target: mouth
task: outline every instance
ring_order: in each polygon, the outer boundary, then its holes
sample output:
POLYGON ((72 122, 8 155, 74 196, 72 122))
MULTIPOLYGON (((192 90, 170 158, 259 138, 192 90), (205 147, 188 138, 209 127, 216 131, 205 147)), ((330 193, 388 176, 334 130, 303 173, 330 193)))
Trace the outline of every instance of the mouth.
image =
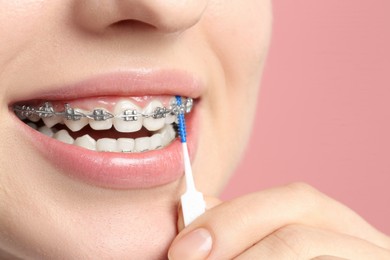
POLYGON ((90 99, 77 100, 70 103, 42 101, 35 100, 13 105, 12 109, 18 117, 27 125, 45 135, 65 143, 85 148, 93 151, 106 152, 119 152, 126 153, 151 151, 164 148, 172 142, 177 135, 176 130, 177 116, 181 113, 190 113, 193 106, 193 98, 187 98, 183 100, 183 105, 177 105, 174 97, 170 97, 142 97, 122 98, 102 97, 90 99), (148 102, 147 106, 142 108, 138 104, 148 102), (87 108, 95 103, 98 108, 87 108), (74 108, 73 104, 79 108, 74 108))
MULTIPOLYGON (((105 76, 93 79, 82 85, 87 86, 96 83, 94 90, 94 95, 88 96, 88 90, 82 87, 69 93, 67 98, 63 89, 58 91, 57 98, 55 91, 48 94, 43 94, 33 99, 25 99, 11 104, 10 109, 19 125, 23 136, 27 138, 43 158, 51 163, 60 172, 71 178, 93 185, 105 188, 122 189, 149 188, 166 184, 179 179, 183 173, 183 163, 180 146, 177 136, 177 115, 185 112, 188 123, 188 137, 194 136, 195 114, 193 110, 194 101, 196 105, 198 100, 191 97, 182 98, 183 104, 179 106, 173 96, 165 90, 160 87, 160 94, 156 94, 156 85, 161 86, 167 78, 183 79, 183 74, 170 71, 168 78, 166 72, 161 78, 161 73, 150 73, 142 75, 143 79, 136 92, 130 86, 128 92, 123 85, 141 77, 138 73, 105 76), (107 89, 102 83, 114 80, 116 84, 114 88, 107 89), (140 95, 140 89, 145 90, 144 95, 140 95), (113 95, 116 90, 117 94, 113 95)), ((190 150, 194 150, 196 144, 195 140, 189 142, 190 150)), ((197 82, 192 79, 184 79, 188 82, 197 82)), ((184 92, 178 86, 177 93, 184 92)))

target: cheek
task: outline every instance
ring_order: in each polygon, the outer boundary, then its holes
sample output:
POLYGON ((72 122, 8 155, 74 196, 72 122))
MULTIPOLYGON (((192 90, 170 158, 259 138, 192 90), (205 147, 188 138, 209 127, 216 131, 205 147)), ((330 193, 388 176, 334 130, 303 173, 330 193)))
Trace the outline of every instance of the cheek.
POLYGON ((207 157, 203 156, 204 161, 215 159, 207 165, 212 165, 214 171, 208 175, 220 178, 212 183, 223 183, 222 179, 226 180, 238 162, 248 139, 252 124, 263 65, 267 52, 270 39, 271 23, 271 7, 269 1, 246 1, 246 5, 238 1, 223 1, 219 4, 215 2, 210 6, 204 20, 203 27, 208 45, 212 51, 215 64, 211 76, 213 81, 207 94, 203 122, 207 125, 202 134, 202 138, 207 145, 207 157))
POLYGON ((208 40, 222 65, 227 78, 240 76, 258 76, 261 70, 260 66, 263 61, 269 45, 272 19, 271 8, 271 4, 269 0, 250 0, 243 2, 237 0, 235 1, 223 1, 219 4, 212 4, 205 17, 204 28, 208 36, 208 40))
MULTIPOLYGON (((56 1, 42 0, 22 0, 8 1, 0 1, 0 37, 3 39, 0 46, 0 66, 2 69, 2 73, 0 76, 0 95, 4 95, 5 85, 11 84, 13 76, 26 63, 23 58, 31 58, 33 53, 32 49, 41 42, 46 42, 49 32, 55 25, 55 21, 59 20, 58 17, 61 9, 65 9, 68 4, 56 1)), ((23 78, 24 74, 18 74, 15 78, 23 78)))
MULTIPOLYGON (((223 70, 225 83, 224 88, 221 92, 224 92, 223 100, 229 100, 220 106, 228 110, 230 116, 237 124, 241 131, 250 128, 256 103, 262 69, 268 48, 270 39, 271 25, 271 6, 268 0, 249 0, 244 4, 240 1, 231 1, 219 10, 220 17, 214 16, 211 25, 209 36, 212 40, 214 49, 223 70)), ((242 136, 246 136, 245 132, 241 132, 242 136)))
POLYGON ((211 5, 209 12, 206 16, 204 27, 207 32, 208 40, 216 56, 216 59, 222 69, 224 84, 218 84, 219 90, 212 92, 219 96, 212 96, 213 100, 223 100, 219 106, 228 109, 231 116, 242 126, 248 127, 251 123, 260 82, 261 75, 270 40, 272 16, 271 11, 271 4, 269 0, 249 0, 244 4, 240 1, 222 1, 218 4, 211 5), (227 101, 230 106, 226 106, 227 101))
POLYGON ((37 28, 41 28, 43 26, 36 26, 40 23, 42 23, 42 19, 45 13, 44 6, 42 1, 22 1, 1 1, 0 16, 0 35, 2 39, 6 39, 6 41, 2 41, 0 49, 2 55, 0 57, 1 61, 4 61, 4 59, 11 56, 16 50, 20 50, 37 35, 37 28))

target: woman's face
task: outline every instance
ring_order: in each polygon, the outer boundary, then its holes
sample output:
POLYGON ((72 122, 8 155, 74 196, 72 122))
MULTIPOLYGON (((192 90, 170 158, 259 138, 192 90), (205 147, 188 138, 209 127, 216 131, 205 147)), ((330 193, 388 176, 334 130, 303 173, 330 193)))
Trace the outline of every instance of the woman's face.
POLYGON ((4 255, 43 259, 118 258, 151 259, 162 258, 176 233, 176 207, 184 186, 182 155, 179 140, 173 140, 170 114, 161 119, 138 114, 138 118, 132 117, 133 112, 146 114, 155 111, 156 107, 170 107, 174 95, 194 98, 194 108, 187 116, 188 143, 197 187, 205 194, 214 195, 220 191, 240 157, 251 127, 259 84, 270 35, 271 9, 269 0, 227 1, 217 0, 161 1, 147 0, 77 1, 21 0, 17 1, 1 1, 0 16, 0 69, 1 121, 0 172, 0 251, 4 255), (71 118, 71 111, 34 123, 41 131, 53 136, 45 136, 25 123, 41 119, 35 114, 23 122, 14 114, 15 105, 37 108, 46 102, 57 112, 64 112, 66 103, 78 113, 89 114, 91 118, 84 117, 76 121, 71 118), (116 117, 98 121, 100 108, 116 117))

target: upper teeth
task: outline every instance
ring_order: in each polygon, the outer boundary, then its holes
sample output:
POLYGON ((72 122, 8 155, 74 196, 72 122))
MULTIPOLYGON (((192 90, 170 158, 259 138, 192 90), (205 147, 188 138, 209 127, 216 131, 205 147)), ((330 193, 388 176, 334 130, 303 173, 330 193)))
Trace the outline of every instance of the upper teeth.
MULTIPOLYGON (((43 118, 43 120, 46 126, 51 127, 52 127, 55 122, 57 121, 57 123, 61 123, 64 122, 67 127, 74 132, 80 130, 87 125, 88 125, 89 121, 89 119, 85 117, 81 118, 78 120, 76 120, 64 119, 60 117, 55 121, 54 120, 59 117, 55 117, 43 118)), ((85 111, 79 110, 82 113, 85 111)))
MULTIPOLYGON (((165 118, 162 116, 158 116, 156 113, 156 116, 145 118, 143 119, 143 123, 144 127, 150 131, 154 131, 160 129, 164 126, 165 122, 165 118)), ((150 114, 154 112, 152 111, 159 111, 158 109, 162 108, 163 107, 161 102, 156 100, 155 100, 151 102, 145 107, 143 112, 146 114, 150 114)))
POLYGON ((105 130, 109 129, 113 126, 117 131, 126 133, 139 131, 143 126, 150 131, 156 131, 164 127, 165 124, 172 124, 175 120, 178 113, 188 113, 192 110, 193 102, 191 98, 187 98, 183 105, 179 106, 173 101, 167 109, 160 101, 156 100, 151 101, 144 109, 142 109, 129 100, 124 99, 119 101, 115 106, 112 114, 103 108, 95 108, 92 112, 72 107, 66 103, 63 111, 54 111, 53 107, 49 102, 45 102, 44 105, 37 108, 25 105, 21 106, 17 105, 13 107, 15 112, 21 119, 27 117, 32 121, 38 121, 41 117, 46 126, 50 128, 59 123, 63 123, 71 130, 75 132, 80 130, 84 127, 89 124, 92 129, 99 130, 105 130))
POLYGON ((141 108, 140 108, 131 102, 127 100, 122 100, 115 105, 114 112, 116 114, 121 114, 125 116, 123 117, 118 117, 114 118, 113 123, 116 130, 120 132, 135 132, 141 129, 142 127, 143 119, 141 116, 137 116, 142 112, 141 108))
MULTIPOLYGON (((92 129, 99 130, 106 130, 111 128, 113 124, 113 121, 112 116, 110 117, 107 112, 103 109, 95 109, 92 114, 93 114, 93 118, 89 118, 89 124, 92 129)), ((77 120, 75 121, 71 121, 70 124, 76 123, 77 125, 77 120)))

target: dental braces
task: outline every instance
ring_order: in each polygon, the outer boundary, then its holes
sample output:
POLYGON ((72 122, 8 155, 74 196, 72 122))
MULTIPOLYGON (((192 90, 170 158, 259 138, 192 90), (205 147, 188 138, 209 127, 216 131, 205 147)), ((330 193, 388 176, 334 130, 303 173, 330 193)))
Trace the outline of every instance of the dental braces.
POLYGON ((88 113, 84 113, 76 108, 72 108, 68 103, 64 104, 64 111, 55 111, 53 105, 49 102, 45 102, 40 106, 38 108, 27 105, 15 105, 13 109, 16 115, 22 119, 37 116, 40 118, 50 118, 56 116, 60 116, 68 120, 77 121, 86 118, 98 121, 104 121, 109 119, 118 118, 122 119, 125 121, 136 121, 140 118, 152 118, 157 119, 166 118, 167 115, 171 115, 175 116, 186 113, 190 113, 193 107, 193 98, 186 98, 183 103, 184 104, 179 105, 175 103, 171 104, 169 108, 163 107, 156 107, 152 113, 146 113, 140 112, 136 109, 126 109, 120 114, 115 115, 104 109, 97 108, 88 113))

